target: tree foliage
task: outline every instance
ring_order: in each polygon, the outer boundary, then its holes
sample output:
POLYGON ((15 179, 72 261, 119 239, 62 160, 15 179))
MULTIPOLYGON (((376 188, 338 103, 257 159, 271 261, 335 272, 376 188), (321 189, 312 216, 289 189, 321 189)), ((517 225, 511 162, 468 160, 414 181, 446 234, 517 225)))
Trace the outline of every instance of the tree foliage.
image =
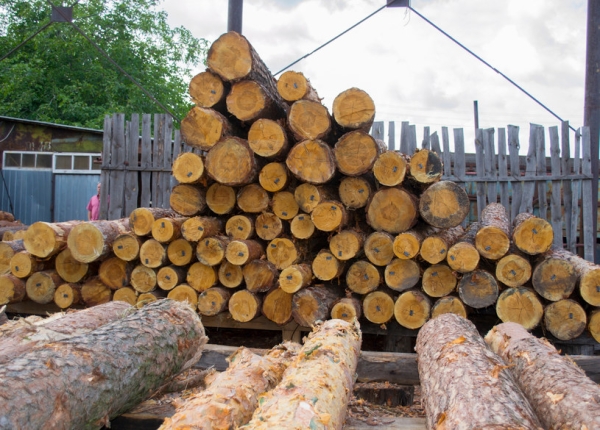
MULTIPOLYGON (((69 23, 54 23, 0 63, 0 115, 96 128, 102 128, 104 115, 119 112, 129 114, 134 112, 145 113, 162 112, 160 108, 112 64, 69 23)), ((204 60, 208 44, 206 40, 195 38, 185 27, 171 28, 167 22, 167 14, 159 9, 160 0, 81 0, 73 7, 73 22, 89 37, 93 40, 118 64, 179 118, 183 118, 190 106, 187 90, 192 68, 204 60)), ((44 0, 0 0, 0 57, 7 53, 50 20, 51 6, 44 0)))

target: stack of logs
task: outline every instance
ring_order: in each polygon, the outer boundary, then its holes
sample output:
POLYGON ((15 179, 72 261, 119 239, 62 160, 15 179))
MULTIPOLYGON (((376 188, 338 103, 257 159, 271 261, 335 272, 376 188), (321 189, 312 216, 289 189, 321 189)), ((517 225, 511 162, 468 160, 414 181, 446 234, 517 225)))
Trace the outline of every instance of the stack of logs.
POLYGON ((375 117, 375 106, 368 93, 353 87, 335 97, 331 116, 303 74, 287 71, 276 81, 247 40, 233 31, 213 42, 208 54, 208 69, 192 79, 189 92, 196 105, 180 124, 185 143, 196 150, 183 153, 173 162, 173 175, 179 183, 171 190, 170 209, 138 208, 125 220, 47 224, 39 221, 28 228, 23 239, 0 244, 0 262, 0 281, 0 304, 23 300, 26 296, 39 303, 54 302, 63 309, 81 301, 88 307, 115 299, 141 304, 165 296, 194 303, 201 315, 212 316, 228 310, 236 321, 248 322, 261 314, 278 325, 293 321, 308 327, 318 320, 363 318, 380 325, 394 319, 405 328, 418 329, 430 318, 449 312, 468 317, 469 310, 495 307, 501 321, 516 321, 530 330, 542 322, 557 339, 568 340, 579 336, 587 326, 596 340, 600 341, 600 287, 600 267, 564 250, 551 248, 554 233, 549 223, 531 214, 520 214, 511 226, 506 210, 499 204, 487 205, 478 223, 462 228, 470 207, 465 189, 441 179, 443 166, 437 153, 424 149, 409 155, 388 150, 368 133, 375 117))

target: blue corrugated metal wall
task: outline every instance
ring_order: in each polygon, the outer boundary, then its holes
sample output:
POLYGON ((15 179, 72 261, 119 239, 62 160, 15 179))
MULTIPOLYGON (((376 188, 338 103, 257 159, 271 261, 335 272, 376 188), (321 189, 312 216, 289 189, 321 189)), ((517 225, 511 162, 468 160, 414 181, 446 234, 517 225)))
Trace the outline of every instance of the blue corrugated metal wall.
POLYGON ((52 193, 52 171, 48 170, 12 170, 4 169, 0 181, 0 209, 11 213, 24 224, 30 224, 37 221, 43 221, 52 222, 51 215, 52 193), (9 198, 9 194, 13 207, 11 208, 9 198))
POLYGON ((87 212, 86 207, 90 199, 96 192, 96 188, 97 184, 100 180, 100 175, 85 174, 55 174, 55 201, 54 212, 55 222, 59 222, 73 220, 87 220, 87 212))

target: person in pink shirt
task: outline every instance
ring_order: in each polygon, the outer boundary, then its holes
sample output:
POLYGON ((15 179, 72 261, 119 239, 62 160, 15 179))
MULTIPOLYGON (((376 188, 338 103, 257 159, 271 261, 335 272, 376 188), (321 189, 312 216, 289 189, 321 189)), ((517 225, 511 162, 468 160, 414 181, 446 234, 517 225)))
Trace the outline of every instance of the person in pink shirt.
POLYGON ((100 195, 101 185, 99 182, 97 185, 97 195, 92 196, 87 206, 88 216, 88 220, 99 220, 100 202, 100 195))

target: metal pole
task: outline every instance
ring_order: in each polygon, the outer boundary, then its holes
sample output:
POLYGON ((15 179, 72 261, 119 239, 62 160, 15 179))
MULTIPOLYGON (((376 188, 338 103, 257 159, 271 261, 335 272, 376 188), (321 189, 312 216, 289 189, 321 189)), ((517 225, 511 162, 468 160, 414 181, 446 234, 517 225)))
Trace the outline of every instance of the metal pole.
POLYGON ((242 35, 242 27, 243 5, 243 0, 229 0, 228 15, 228 26, 227 31, 234 31, 242 35))
MULTIPOLYGON (((599 151, 600 123, 600 2, 597 0, 588 0, 587 21, 586 73, 585 82, 584 117, 584 126, 590 126, 591 146, 591 156, 593 183, 592 184, 592 206, 594 213, 592 217, 593 221, 593 230, 597 236, 597 209, 598 205, 599 151)), ((594 256, 596 247, 594 245, 594 256)))

